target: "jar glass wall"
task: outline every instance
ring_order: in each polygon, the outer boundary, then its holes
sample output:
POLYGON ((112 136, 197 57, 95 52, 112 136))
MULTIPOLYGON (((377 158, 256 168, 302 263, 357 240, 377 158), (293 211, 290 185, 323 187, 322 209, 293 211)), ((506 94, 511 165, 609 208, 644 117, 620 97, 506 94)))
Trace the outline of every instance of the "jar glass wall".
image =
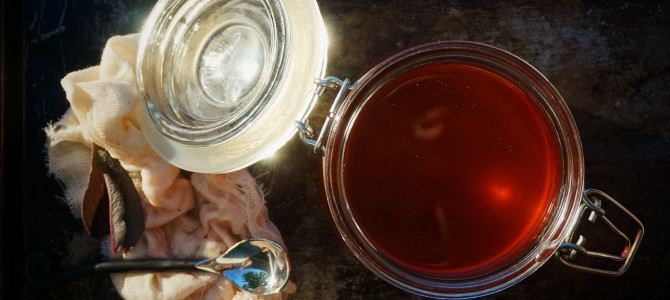
MULTIPOLYGON (((415 47, 396 54, 375 66, 359 79, 355 88, 347 95, 338 112, 328 138, 324 163, 324 179, 328 205, 338 230, 352 252, 371 270, 384 279, 401 288, 420 295, 435 297, 472 297, 490 294, 512 285, 529 275, 543 264, 557 249, 573 224, 583 186, 583 165, 580 139, 570 112, 559 94, 547 80, 537 70, 513 55, 490 46, 467 42, 439 42, 415 47), (483 70, 502 78, 529 97, 532 107, 541 112, 553 141, 551 146, 558 155, 558 178, 555 182, 555 190, 538 220, 539 228, 536 232, 527 231, 528 241, 522 249, 507 255, 513 255, 499 261, 492 268, 479 270, 473 269, 459 273, 423 271, 404 263, 378 241, 363 218, 371 216, 382 218, 381 210, 375 210, 366 216, 359 214, 356 201, 351 199, 353 182, 347 178, 348 149, 356 138, 351 135, 362 123, 370 120, 363 117, 366 105, 376 105, 372 99, 375 93, 397 87, 395 80, 412 71, 429 65, 465 65, 483 70)), ((402 192, 402 188, 391 194, 387 205, 394 205, 392 199, 402 192)), ((400 215, 395 219, 386 219, 384 224, 399 222, 400 215)), ((391 130, 395 120, 384 126, 391 130)), ((471 236, 472 239, 485 239, 485 236, 471 236)), ((433 133, 430 129, 422 133, 433 133)), ((536 199, 525 199, 530 202, 536 199)))

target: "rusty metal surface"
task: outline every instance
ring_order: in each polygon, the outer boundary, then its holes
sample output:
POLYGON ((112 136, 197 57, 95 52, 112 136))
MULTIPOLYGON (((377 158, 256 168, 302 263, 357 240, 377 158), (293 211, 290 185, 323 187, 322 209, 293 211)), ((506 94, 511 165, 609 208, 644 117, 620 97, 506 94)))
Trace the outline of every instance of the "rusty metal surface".
MULTIPOLYGON (((572 1, 537 2, 533 1, 342 1, 318 0, 330 37, 328 75, 355 78, 376 61, 397 50, 425 42, 456 39, 483 42, 512 52, 539 69, 556 87, 570 106, 582 136, 586 166, 586 186, 603 190, 617 199, 641 219, 647 231, 638 255, 627 274, 616 279, 571 271, 552 259, 526 280, 488 299, 528 298, 533 299, 666 299, 670 293, 670 147, 670 4, 657 1, 640 4, 622 2, 572 1)), ((104 42, 113 35, 137 32, 154 1, 31 1, 24 2, 23 14, 25 78, 24 94, 25 186, 23 197, 26 218, 15 222, 24 224, 22 253, 44 251, 62 268, 98 258, 98 241, 88 238, 78 222, 58 199, 63 195, 59 185, 46 175, 43 149, 45 138, 41 128, 61 115, 68 108, 59 81, 68 72, 97 64, 104 42)), ((329 221, 320 190, 320 160, 295 137, 272 158, 249 168, 266 190, 271 219, 282 233, 294 264, 292 279, 299 288, 291 299, 418 299, 376 278, 346 250, 329 221)), ((96 276, 51 290, 34 290, 25 286, 4 284, 5 291, 18 289, 25 299, 114 299, 119 297, 106 276, 96 276)), ((329 105, 318 105, 315 114, 324 115, 329 105)))

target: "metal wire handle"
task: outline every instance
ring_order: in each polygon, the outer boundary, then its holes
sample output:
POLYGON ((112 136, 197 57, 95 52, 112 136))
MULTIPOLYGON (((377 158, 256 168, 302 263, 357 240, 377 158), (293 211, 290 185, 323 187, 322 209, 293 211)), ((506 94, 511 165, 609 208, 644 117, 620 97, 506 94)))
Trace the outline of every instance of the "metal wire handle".
POLYGON ((309 145, 314 146, 314 153, 324 153, 325 138, 329 130, 331 124, 336 116, 336 111, 344 97, 346 91, 355 87, 356 83, 351 83, 350 79, 347 78, 343 80, 336 77, 328 77, 324 79, 318 79, 314 81, 318 86, 315 92, 316 94, 321 95, 326 88, 330 88, 333 89, 339 86, 340 88, 332 104, 327 117, 317 137, 314 130, 309 123, 308 116, 305 116, 304 120, 295 121, 294 125, 299 130, 302 141, 309 145))
POLYGON ((581 234, 576 242, 572 242, 574 231, 578 226, 576 224, 571 232, 565 242, 560 245, 556 254, 557 258, 564 264, 572 268, 583 271, 604 275, 615 276, 619 276, 625 273, 629 267, 635 254, 639 247, 644 233, 644 227, 638 218, 611 197, 603 192, 598 190, 591 189, 583 192, 582 199, 580 218, 584 215, 585 212, 590 211, 588 221, 594 223, 599 218, 615 233, 625 241, 625 246, 620 255, 587 250, 583 245, 586 240, 581 234), (606 212, 602 207, 602 198, 622 211, 635 222, 638 228, 632 243, 628 236, 624 233, 605 216, 606 212), (623 262, 618 270, 609 270, 580 265, 573 262, 577 255, 584 255, 595 258, 619 262, 623 262))

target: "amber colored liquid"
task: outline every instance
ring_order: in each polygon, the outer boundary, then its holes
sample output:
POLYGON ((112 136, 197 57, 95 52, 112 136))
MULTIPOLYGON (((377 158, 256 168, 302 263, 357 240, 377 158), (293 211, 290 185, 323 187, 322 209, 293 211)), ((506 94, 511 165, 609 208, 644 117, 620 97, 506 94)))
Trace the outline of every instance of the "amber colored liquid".
POLYGON ((546 217, 561 184, 562 160, 556 135, 544 112, 529 95, 500 76, 478 67, 464 64, 433 63, 413 69, 388 82, 368 100, 352 127, 345 148, 343 181, 347 201, 357 224, 370 242, 393 262, 420 274, 445 278, 463 278, 486 274, 513 262, 526 252, 545 226, 546 217))

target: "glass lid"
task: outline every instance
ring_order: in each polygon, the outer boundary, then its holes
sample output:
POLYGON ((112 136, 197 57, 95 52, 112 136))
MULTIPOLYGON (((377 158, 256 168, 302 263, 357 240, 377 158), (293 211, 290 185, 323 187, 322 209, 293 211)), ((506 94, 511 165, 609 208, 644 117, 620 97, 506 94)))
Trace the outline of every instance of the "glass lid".
POLYGON ((294 120, 300 120, 309 113, 317 96, 314 80, 323 77, 325 70, 327 39, 322 18, 315 1, 227 0, 159 0, 148 17, 141 34, 137 64, 137 80, 145 102, 137 112, 137 119, 146 138, 157 153, 171 163, 185 170, 206 173, 225 173, 245 167, 271 154, 295 134, 294 120))

